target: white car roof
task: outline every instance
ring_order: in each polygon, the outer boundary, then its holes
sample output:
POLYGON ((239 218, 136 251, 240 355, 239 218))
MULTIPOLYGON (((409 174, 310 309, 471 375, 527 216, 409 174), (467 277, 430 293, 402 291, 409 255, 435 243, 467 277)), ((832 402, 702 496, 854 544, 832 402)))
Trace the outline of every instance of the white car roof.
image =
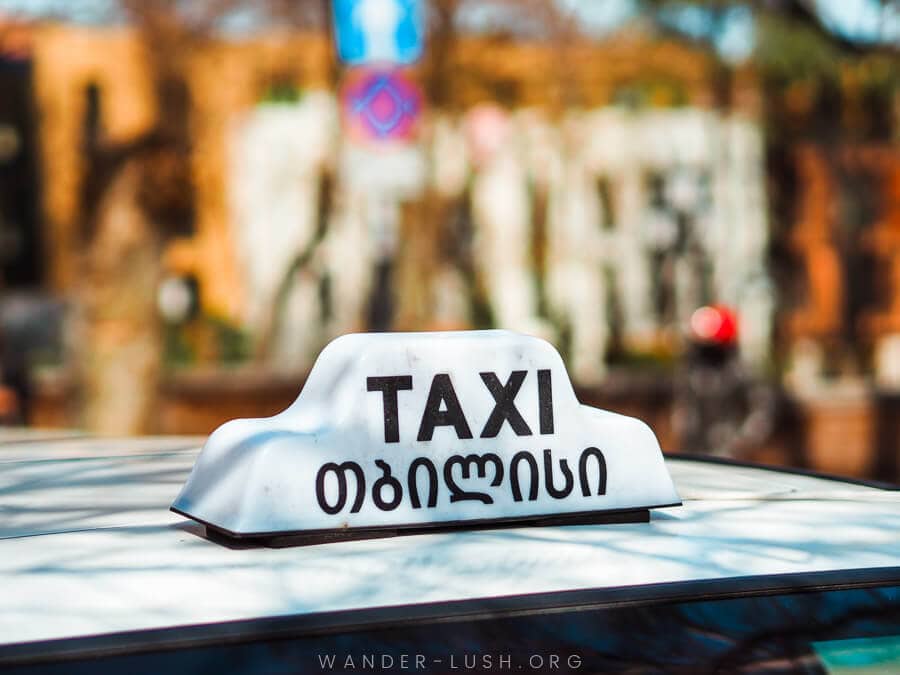
POLYGON ((202 438, 80 439, 17 442, 0 445, 0 609, 0 645, 215 622, 530 594, 738 577, 900 567, 900 493, 804 475, 669 457, 666 461, 684 505, 653 511, 649 523, 510 528, 474 531, 452 531, 284 548, 230 547, 205 539, 203 527, 168 510, 192 466, 202 438))

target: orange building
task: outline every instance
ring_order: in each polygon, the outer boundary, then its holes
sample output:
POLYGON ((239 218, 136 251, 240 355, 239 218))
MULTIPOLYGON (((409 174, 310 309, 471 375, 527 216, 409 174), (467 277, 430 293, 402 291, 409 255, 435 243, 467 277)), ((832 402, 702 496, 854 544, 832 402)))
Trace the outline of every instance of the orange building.
MULTIPOLYGON (((80 192, 84 174, 84 123, 93 114, 103 141, 125 143, 150 130, 160 114, 144 47, 136 32, 123 28, 93 28, 51 24, 32 27, 33 86, 41 152, 42 216, 49 286, 64 293, 75 275, 77 221, 81 216, 80 192)), ((195 202, 193 234, 170 242, 164 258, 170 271, 199 279, 204 308, 226 317, 239 317, 244 288, 235 261, 227 198, 227 138, 232 120, 261 100, 273 83, 286 81, 301 89, 334 89, 334 65, 329 41, 325 35, 274 34, 242 40, 205 41, 192 47, 184 75, 190 96, 191 166, 195 202)), ((651 105, 690 104, 703 107, 715 104, 714 59, 704 52, 673 41, 657 41, 638 31, 625 31, 603 44, 581 43, 559 49, 552 45, 469 38, 458 41, 449 53, 441 71, 451 74, 446 84, 448 106, 460 110, 480 102, 498 100, 509 106, 534 106, 556 111, 565 106, 592 107, 637 97, 651 105)), ((750 111, 758 106, 755 86, 748 72, 737 77, 733 99, 750 111)), ((434 77, 438 65, 427 61, 418 70, 423 77, 434 77)))

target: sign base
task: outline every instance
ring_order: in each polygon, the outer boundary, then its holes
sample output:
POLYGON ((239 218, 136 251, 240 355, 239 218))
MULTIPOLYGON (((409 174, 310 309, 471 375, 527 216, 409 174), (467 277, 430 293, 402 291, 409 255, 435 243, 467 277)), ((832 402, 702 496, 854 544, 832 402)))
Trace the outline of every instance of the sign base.
POLYGON ((354 541, 462 530, 487 530, 523 527, 545 527, 585 525, 646 523, 650 521, 650 509, 629 509, 631 510, 575 513, 544 517, 512 518, 475 523, 465 521, 428 526, 382 527, 324 530, 300 533, 282 533, 246 536, 227 531, 205 523, 206 538, 230 548, 245 548, 260 547, 277 548, 298 547, 340 542, 354 541))

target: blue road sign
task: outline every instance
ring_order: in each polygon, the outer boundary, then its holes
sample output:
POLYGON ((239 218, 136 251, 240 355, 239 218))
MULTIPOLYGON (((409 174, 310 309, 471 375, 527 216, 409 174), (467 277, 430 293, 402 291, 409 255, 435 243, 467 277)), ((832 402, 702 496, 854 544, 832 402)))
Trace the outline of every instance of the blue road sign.
POLYGON ((419 59, 422 53, 424 26, 422 0, 334 0, 334 24, 338 55, 347 65, 366 65, 379 63, 410 64, 419 59))

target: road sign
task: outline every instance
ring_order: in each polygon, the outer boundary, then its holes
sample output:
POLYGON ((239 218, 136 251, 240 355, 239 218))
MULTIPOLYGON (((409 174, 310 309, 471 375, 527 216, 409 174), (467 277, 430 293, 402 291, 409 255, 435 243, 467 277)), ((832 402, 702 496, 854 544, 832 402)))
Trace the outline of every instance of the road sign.
POLYGON ((423 9, 420 0, 335 0, 333 9, 335 35, 339 58, 349 65, 358 65, 384 63, 397 64, 410 64, 419 59, 422 53, 424 28, 423 9))
POLYGON ((422 95, 416 83, 399 70, 365 69, 352 70, 345 80, 341 94, 341 102, 345 128, 352 139, 363 142, 408 141, 414 137, 422 105, 422 95))

